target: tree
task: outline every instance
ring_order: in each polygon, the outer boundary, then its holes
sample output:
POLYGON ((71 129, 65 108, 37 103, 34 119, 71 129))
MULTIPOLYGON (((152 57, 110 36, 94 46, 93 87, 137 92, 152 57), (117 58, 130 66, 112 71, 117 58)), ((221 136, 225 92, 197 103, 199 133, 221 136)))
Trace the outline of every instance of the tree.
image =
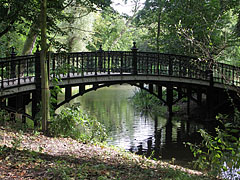
POLYGON ((47 123, 50 117, 49 100, 49 94, 48 75, 47 64, 46 60, 47 50, 47 0, 42 0, 41 3, 41 53, 40 57, 41 69, 41 85, 42 103, 42 130, 45 135, 47 131, 47 123))
MULTIPOLYGON (((40 21, 40 1, 32 0, 0 0, 0 25, 1 29, 0 34, 0 39, 1 39, 8 34, 12 32, 15 32, 19 34, 24 35, 28 34, 26 40, 22 48, 22 54, 30 54, 34 46, 36 40, 38 41, 40 40, 39 36, 40 31, 39 27, 40 21), (18 26, 21 25, 21 27, 18 26)), ((65 9, 69 8, 73 8, 77 5, 86 8, 90 12, 99 10, 99 8, 104 8, 110 5, 111 1, 109 0, 104 1, 94 0, 49 0, 47 3, 48 10, 47 11, 47 22, 48 26, 47 33, 52 35, 48 36, 49 42, 53 47, 59 45, 55 38, 57 34, 65 34, 65 32, 58 27, 59 22, 68 21, 72 21, 74 18, 73 14, 65 12, 65 9)))
POLYGON ((92 51, 98 50, 101 44, 104 50, 130 50, 133 41, 136 41, 137 43, 141 41, 142 34, 146 33, 145 32, 145 29, 141 28, 136 28, 136 26, 134 23, 134 19, 136 15, 138 9, 136 4, 135 14, 134 12, 132 17, 125 14, 121 15, 112 9, 113 8, 106 9, 100 14, 98 14, 94 23, 94 27, 93 31, 92 38, 89 42, 87 48, 92 51))
POLYGON ((163 0, 147 0, 142 11, 140 11, 137 17, 137 22, 139 27, 143 26, 148 28, 148 36, 144 37, 149 43, 149 47, 156 50, 161 49, 162 52, 166 52, 178 54, 182 54, 200 57, 204 59, 216 59, 220 60, 223 54, 233 48, 238 48, 239 36, 237 36, 238 28, 237 22, 239 22, 239 1, 231 0, 232 1, 219 0, 213 1, 181 0, 171 0, 167 1, 163 0))

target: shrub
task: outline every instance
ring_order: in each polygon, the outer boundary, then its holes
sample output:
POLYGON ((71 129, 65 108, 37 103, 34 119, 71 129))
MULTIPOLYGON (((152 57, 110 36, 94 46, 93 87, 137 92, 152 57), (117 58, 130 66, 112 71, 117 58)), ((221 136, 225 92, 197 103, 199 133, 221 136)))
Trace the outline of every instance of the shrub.
POLYGON ((211 135, 204 130, 199 131, 203 139, 201 145, 195 145, 188 143, 195 157, 197 157, 196 165, 201 169, 205 169, 209 170, 210 175, 217 176, 221 176, 227 179, 233 179, 236 177, 240 178, 240 140, 239 133, 240 135, 240 130, 237 126, 227 122, 224 126, 226 128, 222 129, 216 128, 216 136, 211 135))
POLYGON ((97 141, 103 141, 105 140, 107 136, 106 131, 104 126, 94 118, 89 116, 87 113, 83 112, 83 110, 78 106, 73 106, 75 105, 68 107, 67 107, 62 110, 59 114, 52 118, 52 120, 49 126, 50 133, 55 136, 58 136, 71 137, 74 139, 80 140, 84 142, 97 141))

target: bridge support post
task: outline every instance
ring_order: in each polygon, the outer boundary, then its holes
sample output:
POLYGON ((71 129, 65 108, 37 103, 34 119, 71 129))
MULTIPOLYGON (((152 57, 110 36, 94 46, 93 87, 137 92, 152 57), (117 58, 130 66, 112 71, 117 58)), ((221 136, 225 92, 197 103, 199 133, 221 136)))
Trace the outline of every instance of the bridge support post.
POLYGON ((213 100, 214 102, 213 95, 213 91, 212 87, 208 87, 207 92, 207 101, 206 99, 207 103, 206 101, 207 105, 207 120, 210 120, 213 116, 213 100))
POLYGON ((41 95, 41 91, 40 89, 36 89, 33 93, 32 91, 32 117, 34 121, 34 127, 36 128, 38 126, 38 122, 36 118, 37 113, 40 111, 40 106, 39 108, 40 104, 41 95))
POLYGON ((79 94, 82 95, 83 95, 85 90, 85 86, 86 85, 83 84, 79 85, 79 94))
MULTIPOLYGON (((21 113, 25 113, 25 107, 24 98, 22 94, 18 94, 20 95, 17 95, 16 104, 16 108, 17 112, 21 113)), ((22 123, 26 123, 26 120, 25 116, 23 116, 21 117, 22 123)))
POLYGON ((211 66, 208 72, 209 80, 209 87, 207 89, 207 120, 211 120, 213 117, 213 108, 214 100, 213 85, 213 73, 212 68, 211 66))
POLYGON ((190 110, 191 96, 192 91, 191 87, 188 87, 187 90, 187 113, 188 117, 190 114, 190 110))
MULTIPOLYGON (((15 49, 16 48, 12 47, 11 58, 11 70, 10 74, 11 72, 10 76, 11 78, 15 78, 16 76, 15 72, 16 74, 16 62, 14 60, 16 57, 15 49)), ((20 73, 19 71, 18 73, 20 73)))
POLYGON ((152 93, 153 93, 153 84, 149 84, 149 92, 152 93))
POLYGON ((71 98, 72 94, 72 90, 71 86, 67 86, 65 89, 65 100, 69 102, 69 101, 71 98))
POLYGON ((172 110, 173 102, 173 86, 171 85, 167 85, 167 101, 169 116, 171 117, 173 114, 172 110))
POLYGON ((137 54, 138 48, 136 46, 136 42, 133 42, 133 46, 131 50, 132 50, 132 74, 135 75, 137 74, 137 54))
POLYGON ((182 92, 182 88, 178 86, 177 89, 178 95, 178 99, 181 99, 183 96, 182 92))
POLYGON ((158 96, 161 100, 162 98, 162 86, 160 85, 157 86, 158 96))
POLYGON ((202 94, 201 90, 198 89, 197 92, 197 101, 199 106, 202 105, 202 94))
MULTIPOLYGON (((9 97, 8 100, 8 107, 12 108, 15 112, 17 107, 17 105, 16 107, 17 101, 17 96, 13 96, 15 97, 9 97)), ((10 113, 10 120, 12 121, 16 121, 16 113, 10 113)))

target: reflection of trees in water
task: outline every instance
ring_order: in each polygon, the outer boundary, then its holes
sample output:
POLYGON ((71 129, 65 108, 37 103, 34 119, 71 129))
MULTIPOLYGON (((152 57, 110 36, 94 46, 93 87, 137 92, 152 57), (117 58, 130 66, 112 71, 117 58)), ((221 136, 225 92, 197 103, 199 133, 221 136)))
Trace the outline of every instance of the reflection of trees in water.
MULTIPOLYGON (((191 161, 193 157, 191 152, 190 151, 189 147, 185 146, 182 142, 193 142, 191 143, 199 142, 201 141, 201 137, 197 130, 203 127, 198 125, 192 122, 186 121, 181 121, 179 127, 174 124, 172 120, 172 118, 169 118, 165 125, 160 128, 159 129, 159 124, 158 117, 154 115, 154 120, 155 124, 154 129, 154 136, 150 137, 144 142, 139 143, 137 147, 137 154, 143 154, 147 156, 148 157, 150 156, 157 159, 163 159, 170 160, 173 158, 185 161, 191 161), (173 135, 173 130, 176 129, 176 137, 174 140, 173 135), (143 149, 143 143, 147 143, 147 149, 143 149)), ((132 147, 133 151, 134 147, 132 147)))

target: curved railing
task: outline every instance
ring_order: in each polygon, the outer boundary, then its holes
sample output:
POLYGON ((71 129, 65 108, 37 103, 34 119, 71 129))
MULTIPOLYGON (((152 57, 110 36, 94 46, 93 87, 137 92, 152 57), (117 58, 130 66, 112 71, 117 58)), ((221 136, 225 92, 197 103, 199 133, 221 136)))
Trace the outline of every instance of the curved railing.
MULTIPOLYGON (((240 86, 240 68, 238 67, 220 63, 212 63, 210 64, 204 61, 201 61, 196 58, 185 56, 169 54, 149 52, 138 52, 135 46, 134 46, 131 51, 103 51, 100 47, 100 50, 95 52, 60 53, 48 53, 48 63, 50 79, 59 76, 63 78, 80 77, 101 75, 130 74, 136 75, 141 74, 141 75, 166 76, 184 78, 189 78, 199 80, 212 81, 212 83, 219 83, 234 86, 240 86)), ((40 54, 38 51, 35 55, 25 56, 16 56, 13 52, 10 58, 0 58, 0 90, 12 86, 18 86, 30 83, 39 83, 41 75, 40 74, 40 54)))

